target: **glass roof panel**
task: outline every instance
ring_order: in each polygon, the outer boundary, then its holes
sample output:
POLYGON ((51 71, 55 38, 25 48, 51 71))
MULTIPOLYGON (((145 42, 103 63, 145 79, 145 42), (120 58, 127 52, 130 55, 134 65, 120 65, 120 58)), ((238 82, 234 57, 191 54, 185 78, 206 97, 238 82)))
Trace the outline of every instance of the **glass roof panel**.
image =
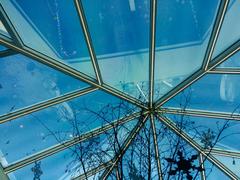
POLYGON ((167 114, 166 116, 176 123, 180 128, 185 130, 192 138, 204 147, 210 146, 214 146, 214 148, 227 149, 229 150, 240 151, 240 144, 238 143, 240 139, 239 134, 240 136, 240 123, 235 121, 226 121, 228 120, 210 118, 196 117, 180 115, 175 115, 167 114), (210 137, 207 140, 206 137, 210 137))
MULTIPOLYGON (((58 179, 71 179, 71 177, 75 177, 80 175, 84 173, 83 166, 84 162, 84 167, 86 172, 97 166, 110 160, 115 154, 114 145, 117 146, 117 141, 121 145, 131 130, 135 125, 137 121, 133 119, 133 121, 127 123, 120 127, 116 127, 116 131, 110 130, 105 133, 90 139, 83 142, 70 147, 65 150, 44 159, 40 161, 41 163, 41 172, 42 170, 41 180, 58 179), (114 138, 116 133, 117 139, 114 138)), ((33 164, 29 165, 10 174, 9 173, 10 180, 21 179, 33 179, 33 173, 32 168, 36 167, 34 162, 33 164)))
POLYGON ((1 4, 6 12, 12 23, 25 45, 28 47, 53 58, 61 61, 86 74, 91 76, 95 78, 95 76, 84 37, 76 9, 73 1, 70 2, 62 0, 31 1, 31 0, 24 1, 18 0, 11 0, 7 1, 1 1, 1 4), (75 23, 68 23, 73 22, 75 23))
POLYGON ((240 66, 240 52, 238 52, 236 53, 224 62, 217 67, 221 68, 219 67, 230 68, 239 68, 240 66))
POLYGON ((233 158, 229 157, 221 156, 214 155, 214 157, 215 157, 226 166, 231 170, 240 178, 240 170, 239 172, 240 159, 238 158, 233 158))
POLYGON ((0 45, 0 51, 1 51, 8 49, 4 46, 0 45))
POLYGON ((219 54, 226 49, 235 42, 240 39, 240 23, 237 22, 239 22, 240 10, 239 12, 240 5, 240 1, 238 0, 230 0, 229 6, 224 19, 220 32, 215 48, 213 55, 213 58, 217 56, 219 54))
POLYGON ((113 121, 126 116, 134 111, 137 111, 137 108, 112 96, 100 91, 95 91, 70 101, 59 104, 23 117, 4 123, 0 125, 0 148, 4 157, 8 163, 15 161, 29 155, 33 154, 46 148, 70 139, 79 134, 85 133, 95 128, 100 127, 113 121), (24 147, 20 145, 24 143, 24 147), (19 150, 16 152, 16 148, 19 150))
POLYGON ((206 7, 206 3, 200 0, 195 1, 175 0, 159 0, 157 4, 157 18, 156 41, 155 82, 155 99, 159 98, 172 89, 187 77, 201 67, 213 25, 218 8, 219 1, 209 1, 206 7))
POLYGON ((230 178, 228 177, 214 165, 207 160, 206 159, 204 163, 205 171, 205 172, 207 180, 213 180, 217 179, 226 180, 230 180, 230 178))
POLYGON ((1 106, 0 110, 0 114, 8 113, 15 110, 46 100, 56 97, 75 90, 83 88, 89 86, 84 83, 80 81, 66 75, 49 67, 32 60, 24 56, 19 54, 19 55, 10 56, 1 58, 0 65, 0 94, 1 94, 0 98, 1 106))
POLYGON ((239 106, 240 96, 238 92, 240 86, 239 82, 240 80, 240 76, 236 75, 226 75, 228 74, 220 75, 210 74, 206 75, 185 90, 169 101, 163 106, 168 107, 175 107, 195 109, 224 112, 237 113, 239 112, 239 106))
POLYGON ((149 38, 149 32, 150 10, 149 12, 150 1, 148 0, 141 1, 137 0, 117 0, 113 1, 109 0, 95 0, 91 1, 87 0, 82 0, 82 2, 91 35, 94 48, 97 56, 98 62, 102 75, 103 81, 108 84, 135 97, 142 93, 142 86, 146 87, 146 84, 149 80, 149 38))

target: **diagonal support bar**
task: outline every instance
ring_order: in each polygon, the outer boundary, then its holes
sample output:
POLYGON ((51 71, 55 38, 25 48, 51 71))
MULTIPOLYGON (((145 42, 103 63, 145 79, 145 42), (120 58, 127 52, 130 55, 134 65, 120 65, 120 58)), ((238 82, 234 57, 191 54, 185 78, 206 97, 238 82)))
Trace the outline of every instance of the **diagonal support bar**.
POLYGON ((210 154, 207 154, 198 143, 193 140, 189 135, 182 130, 177 127, 172 121, 165 117, 161 115, 156 114, 156 117, 171 130, 179 136, 184 140, 187 142, 196 150, 212 163, 220 170, 224 173, 231 179, 235 180, 239 179, 237 175, 235 174, 228 168, 214 157, 210 154))
POLYGON ((96 56, 93 46, 93 45, 87 23, 86 18, 84 12, 83 6, 82 5, 81 0, 74 0, 75 4, 79 17, 82 27, 85 39, 86 39, 87 46, 90 54, 91 60, 93 65, 97 80, 100 85, 102 84, 102 79, 101 75, 96 56))
POLYGON ((11 37, 11 39, 17 46, 22 47, 24 46, 23 42, 20 37, 13 25, 9 19, 4 9, 0 3, 0 19, 2 22, 8 33, 11 37))
POLYGON ((8 113, 0 116, 0 124, 3 123, 7 122, 20 117, 27 115, 32 113, 43 109, 60 103, 76 98, 81 96, 92 92, 97 90, 99 88, 94 88, 91 87, 87 88, 79 90, 69 93, 65 94, 61 96, 50 99, 25 108, 17 110, 13 112, 8 113))
POLYGON ((156 22, 157 4, 157 0, 151 0, 150 11, 150 37, 149 62, 149 107, 151 108, 153 107, 154 91, 154 76, 155 58, 155 50, 156 32, 156 22))
POLYGON ((159 113, 165 113, 179 115, 193 116, 198 117, 210 118, 214 118, 228 120, 240 121, 240 114, 238 113, 230 113, 224 112, 210 111, 202 110, 184 109, 172 107, 167 107, 165 108, 160 108, 159 113))
MULTIPOLYGON (((181 92, 188 87, 198 80, 208 72, 201 69, 197 70, 194 74, 175 87, 174 89, 170 91, 156 102, 155 105, 156 108, 158 108, 168 101, 172 98, 176 96, 177 94, 181 92)), ((212 70, 213 69, 220 64, 226 60, 234 54, 240 50, 240 40, 239 40, 233 44, 219 55, 217 57, 210 61, 208 68, 208 71, 212 70)))
POLYGON ((111 167, 112 161, 108 161, 108 162, 102 164, 97 167, 94 168, 88 171, 84 174, 82 174, 72 179, 73 180, 86 180, 86 175, 87 177, 87 178, 93 176, 99 172, 109 167, 110 165, 111 167))
POLYGON ((156 129, 155 125, 154 118, 153 114, 151 114, 150 119, 153 132, 153 140, 154 144, 155 156, 157 164, 158 174, 159 180, 163 180, 163 177, 162 172, 160 159, 158 146, 157 137, 156 129))
POLYGON ((210 38, 207 48, 204 58, 202 67, 204 71, 207 71, 210 60, 211 60, 215 45, 216 45, 217 39, 223 22, 227 9, 228 5, 230 0, 221 0, 218 11, 215 22, 214 23, 212 32, 210 38))
POLYGON ((127 137, 120 150, 112 160, 112 165, 104 171, 100 179, 102 180, 106 180, 112 171, 115 166, 116 166, 118 162, 122 157, 127 150, 129 146, 135 138, 136 136, 144 125, 147 119, 148 115, 144 116, 146 117, 141 117, 144 115, 141 115, 137 124, 134 128, 130 133, 128 137, 127 137))
MULTIPOLYGON (((11 164, 10 164, 4 168, 4 172, 7 174, 12 172, 23 167, 28 165, 36 161, 38 161, 49 156, 66 149, 69 148, 74 145, 87 140, 91 138, 95 137, 109 130, 110 130, 117 125, 121 125, 141 116, 142 114, 142 112, 137 112, 139 113, 134 113, 123 118, 113 121, 113 122, 103 126, 90 131, 79 136, 77 136, 72 139, 61 143, 56 145, 37 153, 27 157, 19 161, 14 162, 11 164)), ((148 113, 147 111, 143 113, 144 115, 148 113)))

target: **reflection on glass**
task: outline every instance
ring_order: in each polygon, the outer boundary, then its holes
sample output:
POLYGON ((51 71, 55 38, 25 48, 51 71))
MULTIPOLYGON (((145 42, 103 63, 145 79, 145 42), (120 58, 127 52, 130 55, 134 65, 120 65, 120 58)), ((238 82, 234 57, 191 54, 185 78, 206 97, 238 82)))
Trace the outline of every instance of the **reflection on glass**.
POLYGON ((51 68, 36 62, 22 55, 15 55, 13 56, 9 56, 1 59, 0 64, 0 103, 1 107, 0 110, 0 114, 6 113, 40 102, 75 90, 80 89, 87 86, 86 84, 80 81, 70 77, 51 68))
POLYGON ((213 58, 220 54, 220 53, 226 49, 235 42, 240 39, 240 23, 237 22, 239 22, 240 10, 239 12, 240 5, 240 1, 238 0, 231 0, 229 4, 228 9, 225 16, 220 32, 216 45, 213 55, 213 58))
POLYGON ((14 120, 4 123, 0 125, 0 148, 2 152, 2 157, 4 157, 8 163, 15 161, 24 157, 35 153, 49 147, 67 140, 69 140, 76 136, 102 126, 136 111, 137 111, 136 107, 124 102, 113 96, 107 94, 100 91, 96 91, 82 96, 73 100, 62 103, 48 108, 14 120))
POLYGON ((91 1, 87 0, 82 0, 83 5, 92 38, 93 43, 104 82, 137 98, 140 96, 145 96, 140 100, 146 101, 148 91, 145 90, 147 84, 149 80, 148 76, 149 62, 149 26, 150 14, 149 10, 150 2, 149 0, 140 1, 130 0, 117 0, 113 1, 109 0, 95 0, 91 1), (141 87, 143 84, 144 88, 141 87))
POLYGON ((236 75, 216 75, 210 74, 212 75, 207 75, 202 78, 189 87, 185 90, 177 95, 163 106, 170 107, 175 107, 195 109, 200 109, 205 110, 225 112, 234 113, 239 113, 239 108, 240 96, 239 92, 240 84, 238 83, 240 80, 240 76, 236 75))
POLYGON ((10 37, 8 33, 1 20, 0 21, 0 34, 10 37))
POLYGON ((73 1, 69 2, 62 0, 31 1, 25 1, 18 0, 14 1, 2 1, 1 4, 9 17, 13 25, 26 46, 40 52, 45 54, 53 58, 64 62, 78 70, 90 76, 95 77, 91 62, 90 61, 87 47, 84 38, 80 23, 76 9, 73 1))
POLYGON ((155 73, 155 91, 159 92, 154 94, 156 100, 171 90, 194 72, 201 67, 202 63, 213 25, 218 7, 219 1, 210 1, 206 7, 206 3, 200 0, 195 1, 173 0, 159 0, 157 4, 157 18, 156 41, 156 50, 155 73))
POLYGON ((120 127, 116 127, 115 131, 110 130, 105 133, 77 144, 65 150, 37 162, 41 165, 37 167, 35 163, 22 168, 8 175, 11 180, 20 179, 33 179, 33 177, 36 177, 36 169, 40 174, 41 180, 58 179, 70 179, 74 177, 78 176, 102 164, 107 162, 112 159, 118 150, 117 145, 118 142, 121 146, 129 133, 136 123, 136 121, 132 121, 125 124, 120 127), (114 134, 117 137, 114 142, 114 134), (84 168, 82 167, 84 162, 84 168))
POLYGON ((206 178, 210 180, 218 179, 225 180, 230 180, 230 178, 228 177, 220 170, 214 165, 207 160, 204 162, 205 170, 206 178))

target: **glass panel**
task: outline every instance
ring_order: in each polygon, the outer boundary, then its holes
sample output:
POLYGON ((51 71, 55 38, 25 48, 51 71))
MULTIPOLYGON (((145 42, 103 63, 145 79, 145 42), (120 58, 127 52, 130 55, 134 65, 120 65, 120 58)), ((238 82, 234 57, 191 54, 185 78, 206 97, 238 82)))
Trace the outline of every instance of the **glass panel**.
POLYGON ((0 148, 6 161, 10 163, 22 158, 64 141, 69 140, 78 135, 104 125, 127 115, 139 109, 115 97, 99 91, 95 91, 70 101, 59 104, 37 112, 0 125, 0 148))
POLYGON ((216 156, 215 154, 215 157, 227 167, 239 177, 240 177, 239 164, 240 166, 240 160, 239 158, 235 158, 220 156, 216 156))
POLYGON ((8 49, 4 46, 0 45, 0 51, 1 51, 8 49))
POLYGON ((149 26, 150 14, 149 10, 150 2, 149 0, 141 1, 137 0, 95 0, 91 1, 87 0, 82 0, 83 5, 92 38, 93 43, 104 82, 137 98, 139 94, 146 96, 147 92, 142 88, 142 86, 146 87, 149 80, 148 72, 149 68, 149 26))
POLYGON ((213 58, 220 54, 223 51, 235 42, 240 39, 240 24, 238 19, 240 15, 240 10, 239 12, 240 5, 240 1, 238 0, 231 0, 222 25, 220 32, 215 49, 213 54, 213 58))
POLYGON ((91 139, 78 144, 58 153, 37 162, 41 164, 39 169, 34 163, 16 171, 8 175, 11 180, 28 180, 33 179, 34 175, 34 169, 36 173, 37 172, 41 171, 41 180, 58 179, 70 179, 90 170, 110 160, 115 154, 114 147, 118 143, 121 145, 137 121, 132 121, 127 123, 122 126, 117 128, 115 132, 111 130, 105 133, 91 139), (118 136, 115 140, 115 133, 118 136))
POLYGON ((5 36, 10 37, 10 36, 7 31, 1 20, 0 21, 0 34, 5 35, 5 36))
POLYGON ((240 136, 240 123, 235 121, 231 121, 219 119, 210 118, 196 117, 181 115, 176 115, 166 114, 166 116, 176 123, 179 128, 182 129, 188 133, 191 137, 205 148, 213 148, 211 147, 217 148, 238 151, 240 150, 240 144, 238 143, 240 139, 239 134, 240 136))
POLYGON ((218 7, 219 1, 210 1, 206 7, 206 3, 200 0, 195 1, 175 0, 159 0, 157 4, 157 19, 156 40, 156 44, 155 83, 155 99, 159 98, 172 89, 195 71, 201 67, 213 25, 218 7))
POLYGON ((204 163, 206 176, 207 180, 214 180, 218 179, 225 180, 230 180, 230 178, 228 177, 220 170, 214 165, 207 160, 204 163))
POLYGON ((1 4, 12 22, 19 35, 22 39, 25 45, 31 48, 47 55, 53 58, 64 62, 78 70, 91 76, 95 78, 95 75, 89 57, 88 50, 86 45, 81 27, 76 9, 73 1, 69 2, 62 0, 57 0, 35 1, 28 0, 24 1, 20 0, 13 1, 2 1, 1 4))
POLYGON ((234 113, 238 113, 240 109, 239 108, 240 95, 239 93, 240 83, 239 85, 240 76, 236 75, 221 75, 209 74, 211 75, 206 75, 195 83, 169 101, 163 106, 168 107, 176 107, 185 108, 198 109, 214 111, 220 111, 234 113))
POLYGON ((62 95, 65 93, 70 92, 74 90, 80 89, 88 86, 82 82, 57 71, 49 67, 32 60, 22 55, 15 55, 2 58, 0 62, 0 107, 0 114, 7 113, 33 104, 42 101, 62 95))
POLYGON ((190 176, 194 179, 200 180, 200 173, 201 171, 198 159, 198 152, 197 152, 185 141, 170 130, 158 120, 154 122, 156 122, 157 139, 160 155, 162 171, 163 175, 163 179, 168 179, 172 180, 179 179, 186 179, 190 178, 190 176), (182 166, 182 163, 187 164, 189 164, 185 166, 182 166))
POLYGON ((236 53, 224 62, 217 67, 232 68, 239 68, 240 66, 240 52, 238 52, 236 53))

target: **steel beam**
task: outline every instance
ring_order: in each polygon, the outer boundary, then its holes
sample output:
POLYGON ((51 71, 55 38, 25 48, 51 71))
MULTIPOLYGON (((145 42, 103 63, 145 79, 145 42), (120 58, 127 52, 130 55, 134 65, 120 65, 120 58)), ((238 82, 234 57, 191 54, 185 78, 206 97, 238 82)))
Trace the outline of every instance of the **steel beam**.
POLYGON ((202 110, 184 109, 172 107, 167 107, 165 108, 160 108, 159 113, 165 113, 178 115, 182 115, 198 117, 211 118, 224 119, 231 120, 240 121, 240 114, 238 113, 232 113, 222 112, 212 111, 202 110))
POLYGON ((96 174, 101 171, 109 167, 112 163, 113 162, 109 161, 107 162, 102 164, 97 167, 94 168, 88 171, 84 174, 82 174, 72 179, 73 180, 86 180, 86 175, 87 177, 88 178, 95 175, 96 174))
POLYGON ((76 98, 81 96, 92 92, 97 90, 99 88, 94 88, 90 87, 88 88, 87 88, 71 92, 58 97, 53 98, 39 103, 35 104, 31 106, 20 109, 6 114, 0 116, 0 124, 3 123, 7 122, 20 117, 27 115, 32 113, 43 109, 60 103, 76 98))
POLYGON ((220 30, 226 13, 228 5, 230 0, 221 0, 218 10, 218 11, 213 27, 209 42, 207 48, 204 58, 202 67, 205 72, 208 68, 209 63, 212 57, 213 52, 215 47, 220 30))
POLYGON ((88 27, 87 22, 84 11, 81 1, 82 0, 74 0, 75 4, 79 17, 80 21, 83 31, 84 35, 87 45, 91 59, 96 76, 97 80, 100 85, 102 84, 102 79, 96 56, 93 46, 93 45, 90 34, 88 27))
POLYGON ((188 143, 196 150, 206 158, 212 163, 220 170, 227 175, 230 179, 237 180, 240 178, 235 174, 232 171, 219 161, 213 156, 210 154, 206 153, 200 145, 196 142, 186 133, 181 129, 180 129, 170 120, 162 115, 160 115, 156 114, 156 117, 171 130, 180 137, 188 143))
POLYGON ((153 140, 154 144, 155 156, 157 164, 158 174, 159 180, 163 180, 163 177, 162 172, 160 159, 158 146, 157 137, 156 129, 155 124, 154 117, 152 113, 150 116, 150 119, 153 133, 153 140))
POLYGON ((221 156, 233 158, 239 158, 240 160, 240 152, 238 151, 226 150, 215 148, 211 149, 205 150, 206 153, 211 153, 212 155, 216 155, 221 156))
POLYGON ((204 170, 200 172, 201 178, 201 180, 206 180, 206 175, 205 170, 206 172, 204 165, 204 161, 203 156, 200 152, 199 157, 199 166, 204 170))
POLYGON ((144 125, 147 119, 148 115, 147 114, 144 118, 140 116, 140 118, 137 124, 130 133, 129 135, 124 142, 120 150, 112 160, 112 165, 104 171, 100 179, 102 180, 106 180, 114 168, 127 150, 129 146, 135 138, 136 136, 144 125))
POLYGON ((147 109, 147 106, 142 103, 141 101, 126 94, 107 85, 103 84, 104 85, 99 85, 95 80, 90 77, 67 65, 50 57, 47 56, 40 53, 35 50, 26 47, 24 48, 20 48, 2 37, 0 37, 0 44, 2 44, 7 47, 14 50, 15 51, 33 59, 41 63, 51 67, 72 77, 87 83, 91 85, 112 95, 124 100, 137 106, 142 108, 147 109))
POLYGON ((0 3, 0 19, 2 22, 7 31, 11 38, 11 39, 17 46, 22 47, 24 46, 24 44, 20 37, 15 28, 8 17, 4 9, 0 3))
POLYGON ((181 83, 177 85, 174 89, 170 91, 162 97, 156 102, 154 106, 157 108, 158 108, 168 101, 172 98, 176 96, 177 94, 181 92, 188 87, 198 80, 203 76, 209 71, 210 71, 220 64, 226 60, 234 54, 240 50, 240 40, 239 40, 233 44, 228 48, 220 54, 215 58, 209 62, 208 69, 209 70, 205 71, 202 69, 200 69, 198 70, 185 80, 181 83))
POLYGON ((151 3, 150 8, 150 41, 149 58, 149 107, 151 108, 153 107, 154 91, 154 79, 155 55, 155 50, 156 32, 156 23, 157 5, 157 0, 151 0, 150 3, 151 3))
MULTIPOLYGON (((38 161, 49 156, 66 149, 69 148, 74 145, 87 140, 91 138, 95 137, 109 130, 110 130, 117 125, 121 125, 141 116, 142 113, 138 112, 139 113, 134 113, 130 115, 120 119, 113 121, 113 122, 97 128, 81 135, 79 136, 77 136, 72 139, 53 146, 49 148, 37 153, 27 157, 23 159, 12 163, 5 167, 4 166, 4 171, 6 174, 10 173, 14 171, 30 164, 36 161, 38 161)), ((148 113, 147 111, 143 113, 144 115, 148 113)))
POLYGON ((233 74, 231 75, 236 75, 240 74, 240 68, 239 67, 235 68, 231 68, 233 67, 229 68, 216 68, 210 71, 208 71, 208 73, 213 74, 231 74, 229 75, 233 74))

